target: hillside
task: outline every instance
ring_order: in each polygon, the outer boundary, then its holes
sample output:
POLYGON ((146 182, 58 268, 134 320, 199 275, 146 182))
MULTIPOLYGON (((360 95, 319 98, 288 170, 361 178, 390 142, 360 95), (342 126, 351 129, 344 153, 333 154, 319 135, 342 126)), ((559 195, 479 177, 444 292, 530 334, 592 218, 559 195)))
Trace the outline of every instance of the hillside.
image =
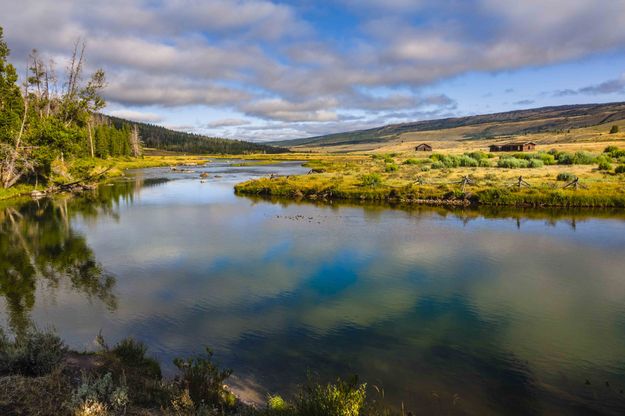
POLYGON ((234 154, 257 153, 271 153, 271 154, 288 152, 289 149, 238 140, 210 137, 167 129, 163 127, 145 123, 131 121, 111 116, 106 116, 116 127, 121 128, 124 124, 135 125, 138 127, 140 137, 144 147, 168 151, 195 154, 234 154))
POLYGON ((354 151, 355 150, 374 150, 391 146, 410 147, 413 143, 422 141, 451 142, 509 139, 514 137, 527 135, 538 136, 547 134, 556 135, 571 134, 571 130, 580 133, 586 129, 606 124, 616 123, 625 119, 625 103, 611 103, 607 104, 589 104, 548 107, 491 114, 423 121, 389 125, 377 128, 285 141, 271 142, 272 145, 287 146, 294 150, 354 151))

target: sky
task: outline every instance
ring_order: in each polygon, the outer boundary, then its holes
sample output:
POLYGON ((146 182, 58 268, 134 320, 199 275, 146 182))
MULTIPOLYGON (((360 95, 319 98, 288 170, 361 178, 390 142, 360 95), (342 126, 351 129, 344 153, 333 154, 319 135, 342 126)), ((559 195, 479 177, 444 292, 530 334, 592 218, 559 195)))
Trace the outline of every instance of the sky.
POLYGON ((11 50, 10 60, 23 74, 29 52, 35 47, 46 60, 53 59, 60 79, 77 38, 86 41, 86 75, 101 67, 106 71, 106 114, 201 134, 262 142, 306 137, 418 120, 480 114, 553 105, 625 101, 625 0, 248 0, 0 0, 0 25, 11 50))

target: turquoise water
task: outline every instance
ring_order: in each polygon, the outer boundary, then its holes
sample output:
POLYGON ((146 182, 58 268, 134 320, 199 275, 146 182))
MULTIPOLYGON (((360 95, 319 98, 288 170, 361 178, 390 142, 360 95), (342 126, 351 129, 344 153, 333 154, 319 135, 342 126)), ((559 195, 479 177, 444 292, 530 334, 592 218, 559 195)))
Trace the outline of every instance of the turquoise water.
POLYGON ((388 404, 426 414, 623 414, 625 408, 625 293, 625 212, 568 211, 460 210, 304 203, 236 197, 232 185, 245 179, 274 173, 288 175, 307 171, 294 162, 271 166, 231 167, 228 162, 216 162, 193 173, 175 173, 163 168, 135 172, 94 194, 34 202, 5 204, 0 207, 0 317, 2 324, 16 332, 34 322, 40 327, 52 326, 75 349, 95 349, 94 340, 100 330, 110 344, 129 335, 143 341, 172 375, 172 358, 198 353, 210 345, 220 363, 235 370, 231 384, 248 400, 262 400, 268 392, 288 395, 311 373, 321 381, 354 375, 383 391, 388 404), (197 176, 204 169, 212 176, 203 184, 197 176))

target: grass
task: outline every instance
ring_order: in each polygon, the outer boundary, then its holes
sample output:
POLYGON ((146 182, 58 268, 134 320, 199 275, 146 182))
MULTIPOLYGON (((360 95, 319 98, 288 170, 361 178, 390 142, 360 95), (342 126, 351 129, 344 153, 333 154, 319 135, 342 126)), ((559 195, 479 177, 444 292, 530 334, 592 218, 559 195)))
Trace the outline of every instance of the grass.
MULTIPOLYGON (((500 205, 523 206, 590 207, 625 207, 625 178, 618 167, 614 170, 606 169, 608 164, 616 163, 617 159, 608 154, 594 153, 582 151, 564 152, 542 152, 522 154, 499 154, 495 156, 481 152, 466 152, 462 154, 446 154, 436 153, 426 160, 422 158, 417 159, 410 153, 392 153, 371 155, 319 155, 305 163, 314 173, 298 176, 262 178, 235 185, 236 192, 240 194, 316 200, 336 199, 397 202, 411 204, 423 203, 447 205, 500 205), (579 186, 563 188, 575 178, 579 178, 579 186), (531 186, 518 186, 519 176, 531 186), (465 177, 471 179, 463 187, 462 182, 465 177)), ((620 155, 619 150, 611 149, 612 154, 620 155)))
POLYGON ((339 379, 333 383, 324 383, 310 379, 289 401, 277 395, 268 397, 265 406, 258 408, 243 403, 225 386, 232 371, 222 369, 215 363, 211 352, 188 359, 175 359, 179 373, 174 379, 161 379, 159 363, 148 357, 146 347, 133 339, 125 339, 110 349, 99 336, 100 350, 93 353, 79 353, 68 350, 60 339, 52 333, 33 330, 10 341, 1 330, 0 357, 14 356, 14 349, 23 350, 18 344, 30 343, 30 350, 56 352, 52 361, 48 356, 35 354, 32 360, 19 367, 3 366, 0 375, 0 414, 102 416, 140 415, 189 416, 195 415, 222 416, 389 416, 397 414, 385 407, 374 397, 367 401, 367 386, 354 377, 348 381, 339 379))

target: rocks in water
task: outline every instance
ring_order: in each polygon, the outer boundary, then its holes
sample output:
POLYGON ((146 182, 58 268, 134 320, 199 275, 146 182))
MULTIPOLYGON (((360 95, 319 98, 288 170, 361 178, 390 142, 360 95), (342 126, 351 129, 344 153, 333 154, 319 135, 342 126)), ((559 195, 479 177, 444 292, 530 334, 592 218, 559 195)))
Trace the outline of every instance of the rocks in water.
POLYGON ((206 172, 204 172, 200 174, 200 178, 203 178, 204 179, 209 177, 209 174, 206 172))

